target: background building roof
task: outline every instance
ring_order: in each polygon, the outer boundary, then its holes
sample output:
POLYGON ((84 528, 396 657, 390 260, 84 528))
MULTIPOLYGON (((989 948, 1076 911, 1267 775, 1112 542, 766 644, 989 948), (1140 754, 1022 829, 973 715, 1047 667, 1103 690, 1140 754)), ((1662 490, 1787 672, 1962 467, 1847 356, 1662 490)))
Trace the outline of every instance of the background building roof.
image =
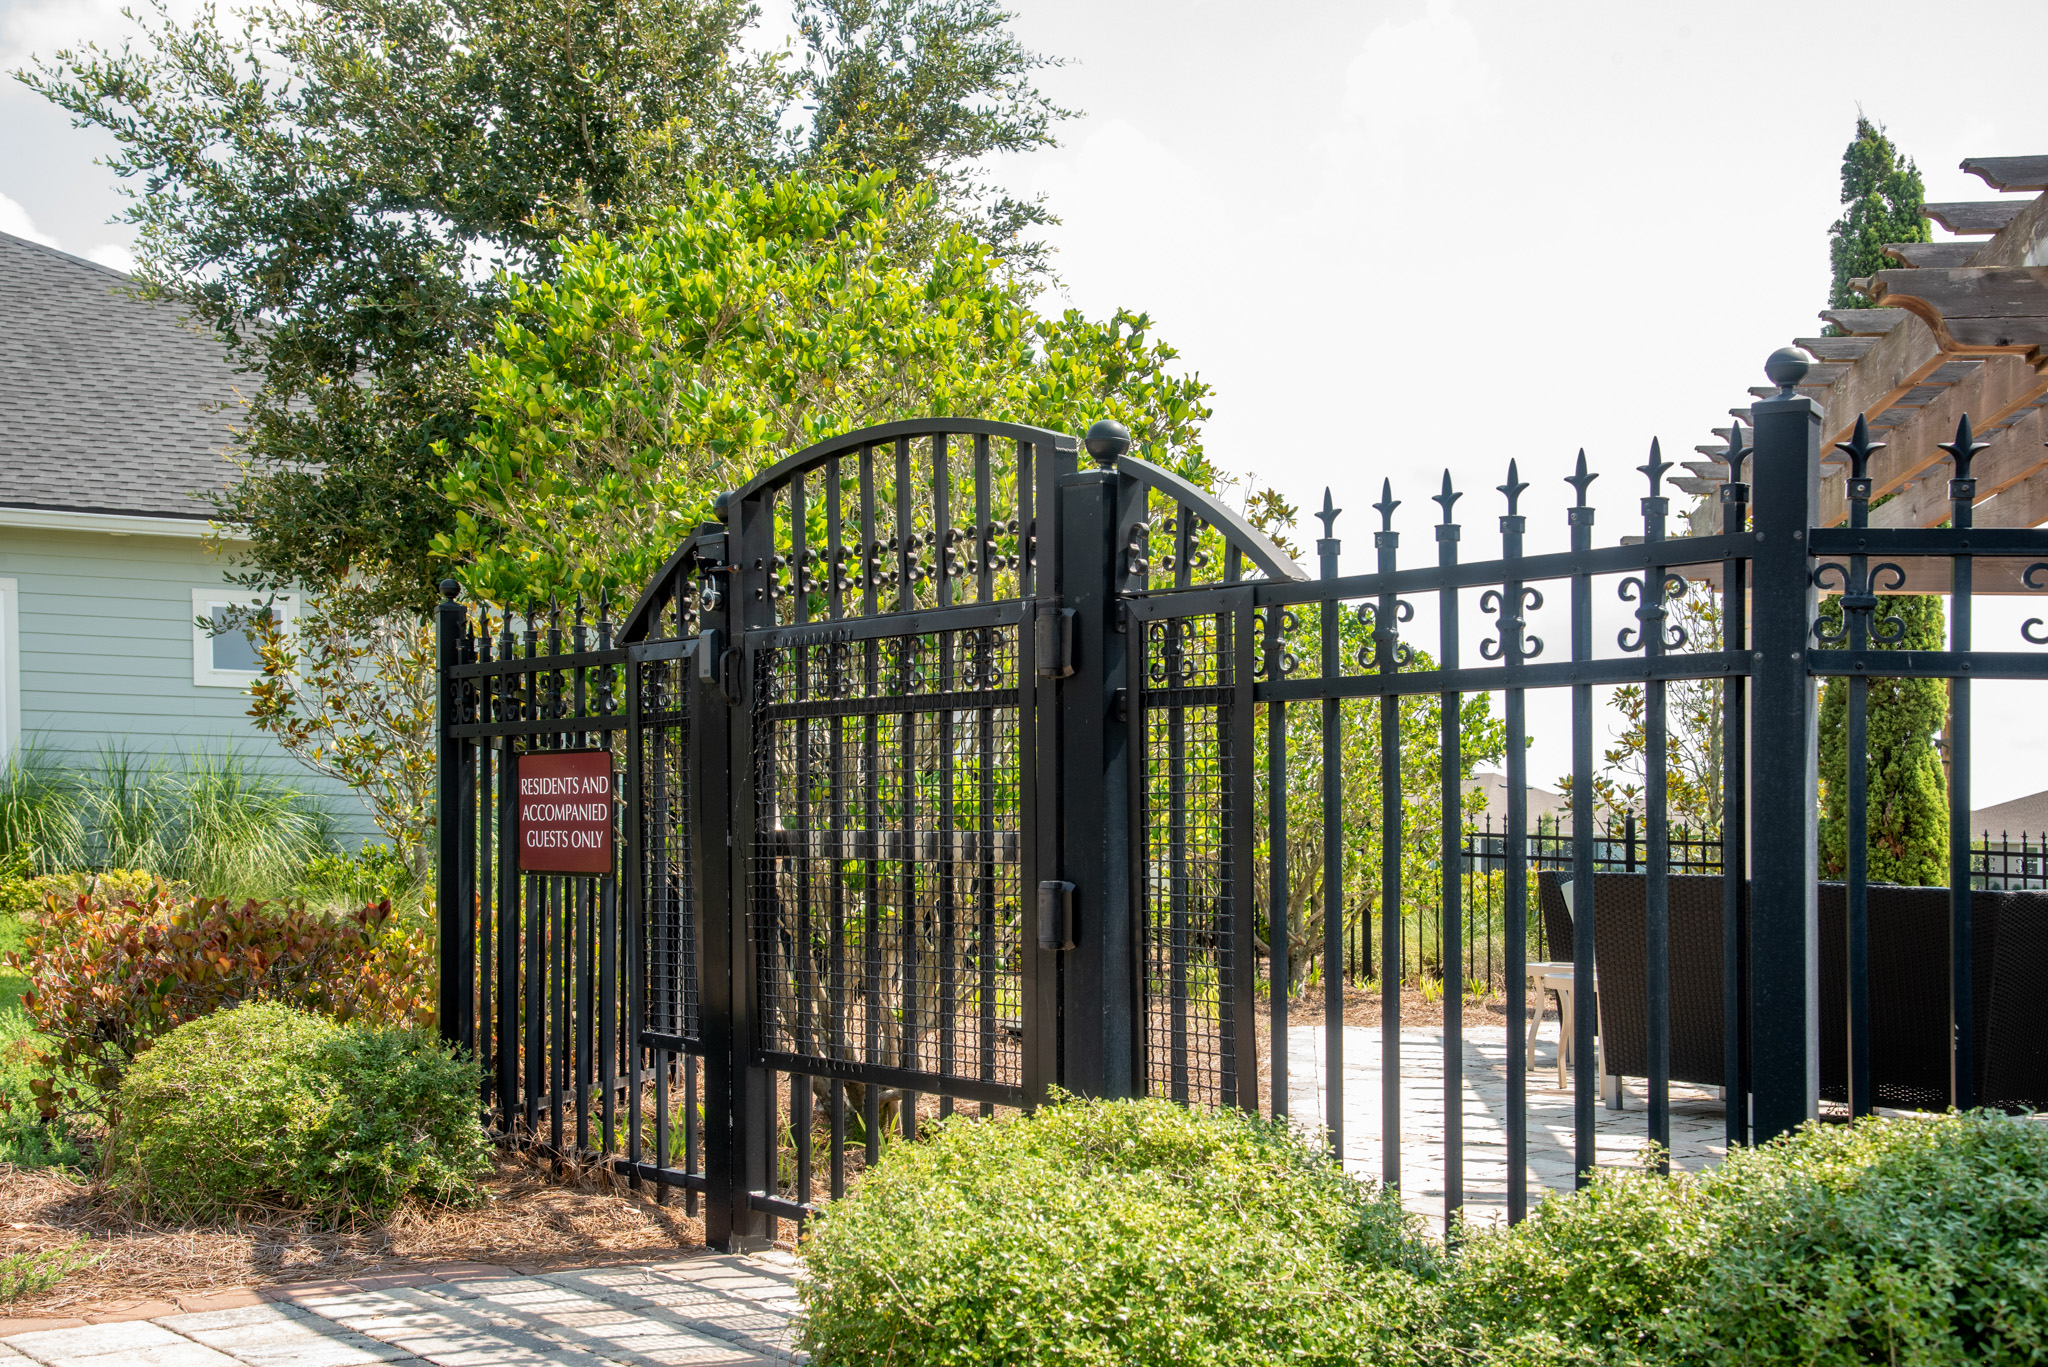
POLYGON ((226 486, 235 472, 225 455, 232 413, 217 406, 234 403, 237 390, 253 388, 255 376, 237 376, 213 338, 182 323, 174 307, 135 299, 125 289, 129 276, 0 232, 0 506, 203 519, 212 511, 202 494, 226 486))

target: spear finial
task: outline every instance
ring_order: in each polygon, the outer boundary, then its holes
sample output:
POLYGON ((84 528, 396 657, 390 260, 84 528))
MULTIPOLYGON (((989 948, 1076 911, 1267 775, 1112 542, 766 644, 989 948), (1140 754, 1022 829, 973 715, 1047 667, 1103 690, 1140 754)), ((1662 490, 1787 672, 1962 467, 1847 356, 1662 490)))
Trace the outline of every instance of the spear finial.
POLYGON ((1383 491, 1381 501, 1372 505, 1380 514, 1383 522, 1382 531, 1392 531, 1391 522, 1394 511, 1400 506, 1400 502, 1392 498, 1390 479, 1383 479, 1383 491))
POLYGON ((1588 506, 1586 500, 1588 487, 1592 481, 1598 478, 1598 474, 1589 472, 1584 451, 1582 447, 1578 453, 1575 474, 1565 477, 1565 481, 1574 487, 1577 497, 1577 507, 1582 508, 1588 506))

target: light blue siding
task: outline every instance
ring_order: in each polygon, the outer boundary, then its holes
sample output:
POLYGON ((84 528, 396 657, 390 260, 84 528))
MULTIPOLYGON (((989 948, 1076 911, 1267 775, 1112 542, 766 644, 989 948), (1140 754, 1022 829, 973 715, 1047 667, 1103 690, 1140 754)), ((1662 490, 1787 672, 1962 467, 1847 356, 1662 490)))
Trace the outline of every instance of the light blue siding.
POLYGON ((86 766, 107 746, 173 759, 201 751, 219 754, 231 749, 322 798, 343 823, 349 844, 376 834, 359 799, 344 786, 307 771, 254 727, 247 716, 248 698, 241 689, 194 683, 193 590, 225 585, 222 560, 198 538, 0 527, 0 578, 14 578, 18 593, 20 732, 23 743, 86 766))

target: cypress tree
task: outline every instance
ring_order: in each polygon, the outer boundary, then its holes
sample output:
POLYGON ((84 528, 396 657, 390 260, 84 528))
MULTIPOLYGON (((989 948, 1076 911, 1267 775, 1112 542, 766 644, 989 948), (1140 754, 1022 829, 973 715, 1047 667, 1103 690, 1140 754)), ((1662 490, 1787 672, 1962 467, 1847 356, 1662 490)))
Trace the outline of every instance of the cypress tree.
POLYGON ((1924 185, 1915 163, 1898 154, 1882 127, 1859 115, 1855 137, 1845 150, 1841 171, 1843 214, 1830 228, 1831 285, 1828 308, 1866 308, 1869 302, 1850 288, 1849 281, 1899 264, 1882 255, 1885 244, 1932 241, 1930 225, 1924 215, 1924 185))
MULTIPOLYGON (((1867 687, 1867 867, 1870 880, 1916 885, 1938 885, 1946 882, 1949 841, 1945 772, 1932 740, 1946 720, 1946 694, 1941 680, 1870 678, 1867 687)), ((1833 676, 1823 686, 1819 718, 1822 803, 1820 855, 1823 877, 1840 878, 1846 874, 1847 722, 1848 680, 1833 676)), ((1896 616, 1906 627, 1900 642, 1879 649, 1940 650, 1945 646, 1944 612, 1938 596, 1913 595, 1882 598, 1876 620, 1896 616)), ((1838 597, 1824 598, 1821 613, 1831 632, 1839 629, 1842 616, 1838 597)))
MULTIPOLYGON (((1940 679, 1871 679, 1867 687, 1867 869, 1871 880, 1918 885, 1941 885, 1947 878, 1948 840, 1946 775, 1933 741, 1947 720, 1946 688, 1940 679)), ((1899 154, 1882 128, 1859 114, 1855 137, 1846 148, 1841 166, 1843 215, 1830 229, 1832 278, 1829 308, 1867 306, 1847 282, 1897 264, 1882 255, 1884 244, 1932 240, 1923 211, 1924 187, 1915 163, 1899 154)), ((1823 876, 1840 878, 1846 873, 1847 680, 1831 677, 1823 687, 1819 719, 1821 800, 1820 858, 1823 876)), ((1945 612, 1940 597, 1915 595, 1883 598, 1876 620, 1897 617, 1905 627, 1901 641, 1884 648, 1938 650, 1945 647, 1945 612)), ((1824 599, 1821 614, 1834 631, 1842 621, 1838 598, 1824 599)))

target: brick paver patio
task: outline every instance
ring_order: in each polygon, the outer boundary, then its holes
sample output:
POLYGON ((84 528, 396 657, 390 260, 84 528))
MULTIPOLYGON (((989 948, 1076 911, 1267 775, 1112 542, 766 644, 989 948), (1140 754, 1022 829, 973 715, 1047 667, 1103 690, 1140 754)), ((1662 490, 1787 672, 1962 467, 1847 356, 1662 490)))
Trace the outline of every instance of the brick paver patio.
POLYGON ((401 1367, 524 1367, 528 1364, 587 1364, 592 1367, 754 1366, 802 1361, 790 1348, 795 1259, 772 1254, 755 1257, 695 1256, 671 1262, 518 1275, 442 1273, 337 1284, 286 1286, 213 1297, 246 1304, 124 1320, 37 1328, 21 1325, 0 1339, 0 1361, 29 1361, 55 1367, 350 1367, 378 1363, 401 1367))
MULTIPOLYGON (((1465 1029, 1463 1106, 1465 1191, 1469 1216, 1482 1224, 1506 1216, 1506 1027, 1492 1026, 1465 1029)), ((1442 1226, 1444 1141, 1443 1036, 1439 1029, 1413 1028, 1401 1030, 1402 1193, 1404 1205, 1442 1226)), ((1555 1088, 1555 1022, 1544 1026, 1528 1091, 1528 1172, 1532 1205, 1547 1189, 1568 1191, 1573 1183, 1572 1095, 1555 1088)), ((1374 1178, 1381 1176, 1381 1030, 1367 1027, 1344 1028, 1344 1109, 1343 1158, 1348 1171, 1374 1178)), ((1681 1170, 1698 1170, 1725 1157, 1723 1106, 1714 1089, 1674 1084, 1671 1089, 1672 1164, 1681 1170)), ((1313 1126, 1322 1124, 1326 1075, 1324 1032, 1320 1027, 1296 1026, 1289 1029, 1289 1106, 1294 1117, 1313 1126)), ((1622 1112, 1596 1105, 1598 1162, 1602 1167, 1633 1165, 1646 1142, 1647 1113, 1643 1079, 1630 1079, 1622 1112)))

